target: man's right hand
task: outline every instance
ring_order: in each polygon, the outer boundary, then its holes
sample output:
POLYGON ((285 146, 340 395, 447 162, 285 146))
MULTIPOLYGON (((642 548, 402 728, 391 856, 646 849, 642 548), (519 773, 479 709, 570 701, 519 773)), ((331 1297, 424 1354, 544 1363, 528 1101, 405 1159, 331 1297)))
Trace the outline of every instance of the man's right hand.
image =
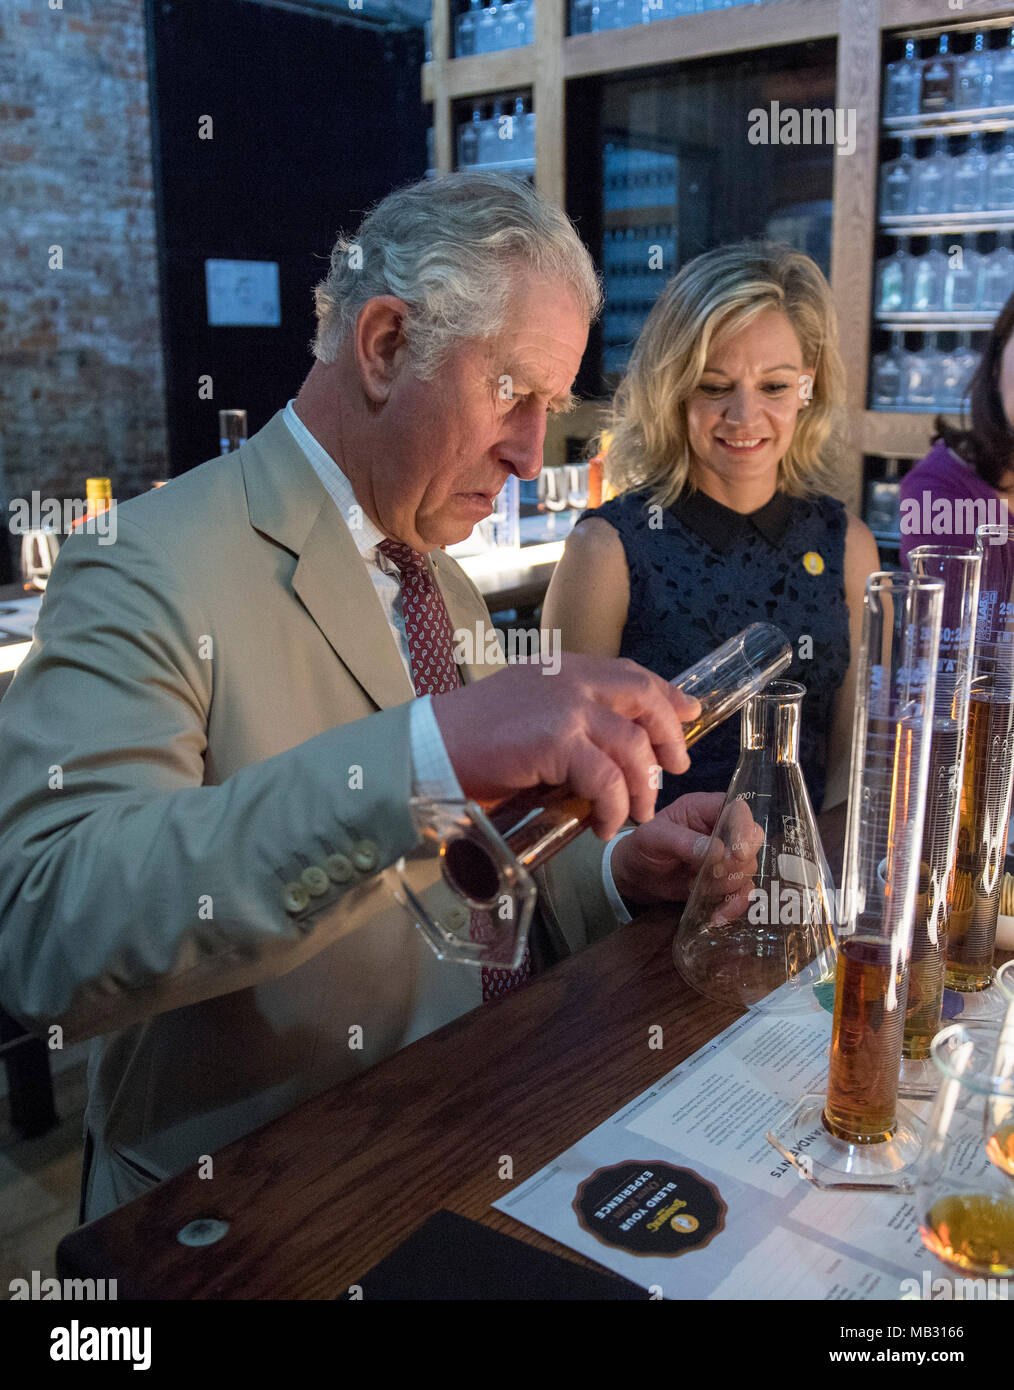
POLYGON ((433 696, 433 709, 451 762, 466 797, 487 803, 542 783, 562 785, 593 803, 592 827, 603 840, 612 837, 630 817, 642 822, 652 817, 658 790, 650 773, 658 766, 671 773, 684 773, 689 766, 681 721, 690 721, 699 711, 699 702, 678 692, 660 677, 629 660, 598 658, 565 652, 558 672, 550 675, 539 665, 516 665, 448 694, 433 696))

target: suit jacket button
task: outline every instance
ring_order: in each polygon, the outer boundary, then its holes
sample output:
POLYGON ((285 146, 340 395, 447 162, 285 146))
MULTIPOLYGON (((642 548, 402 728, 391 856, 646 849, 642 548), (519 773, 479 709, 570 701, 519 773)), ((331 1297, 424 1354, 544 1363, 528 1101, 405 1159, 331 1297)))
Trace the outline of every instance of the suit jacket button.
POLYGON ((324 868, 329 878, 336 883, 345 883, 352 879, 354 875, 352 863, 346 855, 339 853, 335 853, 328 856, 324 861, 324 868))
POLYGON ((363 840, 355 844, 352 849, 352 863, 357 871, 364 874, 375 870, 378 860, 377 846, 371 841, 363 840))
POLYGON ((301 883, 308 891, 311 896, 320 896, 329 888, 329 878, 324 869, 313 864, 304 869, 301 874, 301 883))
POLYGON ((298 913, 306 907, 309 901, 309 893, 301 882, 295 881, 286 884, 282 891, 282 900, 286 911, 291 914, 298 913))

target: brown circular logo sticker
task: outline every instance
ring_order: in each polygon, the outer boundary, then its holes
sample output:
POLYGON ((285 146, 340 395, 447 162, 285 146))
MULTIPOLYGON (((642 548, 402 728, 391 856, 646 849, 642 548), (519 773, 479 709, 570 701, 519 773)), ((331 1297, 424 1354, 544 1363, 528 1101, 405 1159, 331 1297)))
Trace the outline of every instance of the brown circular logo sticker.
POLYGON ((605 1243, 637 1255, 677 1256, 706 1246, 723 1228, 727 1208, 716 1187, 691 1170, 655 1160, 641 1161, 630 1160, 598 1169, 580 1185, 572 1205, 583 1228, 605 1243))

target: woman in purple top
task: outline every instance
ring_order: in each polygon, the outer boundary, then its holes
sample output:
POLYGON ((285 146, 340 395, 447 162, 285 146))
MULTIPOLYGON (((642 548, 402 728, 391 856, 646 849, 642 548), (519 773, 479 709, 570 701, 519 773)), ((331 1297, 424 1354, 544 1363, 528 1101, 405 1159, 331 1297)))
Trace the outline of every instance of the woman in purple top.
POLYGON ((959 429, 938 416, 935 422, 936 434, 931 451, 907 473, 901 484, 901 562, 904 567, 910 550, 925 543, 966 548, 974 545, 976 525, 1005 520, 1007 506, 1014 503, 1014 294, 998 315, 977 369, 969 385, 970 427, 959 429))

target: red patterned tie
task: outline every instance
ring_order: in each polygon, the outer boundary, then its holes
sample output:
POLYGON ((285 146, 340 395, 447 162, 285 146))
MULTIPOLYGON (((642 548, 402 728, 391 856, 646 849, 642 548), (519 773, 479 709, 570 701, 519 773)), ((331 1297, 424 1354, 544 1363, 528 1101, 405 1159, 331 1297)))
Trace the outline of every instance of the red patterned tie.
MULTIPOLYGON (((402 609, 406 632, 413 680, 417 696, 446 693, 456 690, 460 683, 458 670, 453 658, 453 633, 445 602, 423 556, 404 543, 385 539, 378 547, 397 567, 401 580, 402 609)), ((483 1003, 496 998, 528 980, 530 973, 530 954, 527 946, 519 969, 482 968, 483 1003)), ((489 912, 473 910, 471 917, 471 935, 473 940, 485 940, 492 926, 489 912)))

